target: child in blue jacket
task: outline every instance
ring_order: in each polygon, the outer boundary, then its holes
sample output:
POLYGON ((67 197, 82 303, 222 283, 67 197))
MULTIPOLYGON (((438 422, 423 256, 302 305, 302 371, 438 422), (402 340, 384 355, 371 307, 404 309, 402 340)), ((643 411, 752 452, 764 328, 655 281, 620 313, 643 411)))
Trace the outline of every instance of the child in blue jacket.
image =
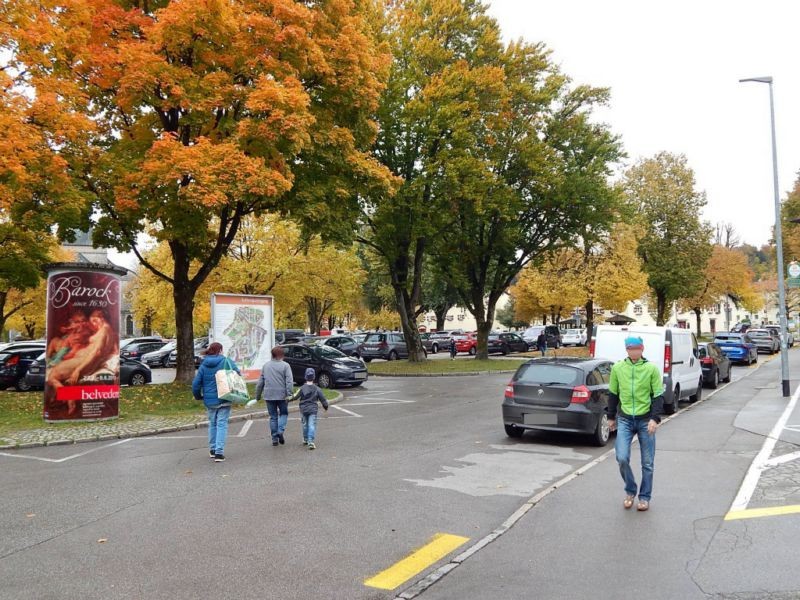
POLYGON ((303 429, 303 443, 307 445, 309 450, 314 450, 316 447, 314 442, 315 438, 317 414, 318 410, 318 401, 327 412, 329 405, 320 388, 314 384, 315 372, 314 368, 307 368, 305 372, 305 384, 299 388, 292 398, 292 400, 299 400, 299 406, 301 414, 301 421, 303 429))

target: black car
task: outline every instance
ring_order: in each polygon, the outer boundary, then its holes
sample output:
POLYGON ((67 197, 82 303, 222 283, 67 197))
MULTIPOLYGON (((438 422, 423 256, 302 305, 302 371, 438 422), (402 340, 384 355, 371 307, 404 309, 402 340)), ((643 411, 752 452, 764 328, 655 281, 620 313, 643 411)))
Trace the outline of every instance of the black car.
POLYGON ((520 438, 526 430, 546 430, 590 434, 595 445, 606 446, 610 436, 607 412, 609 395, 608 391, 612 362, 604 359, 562 357, 533 359, 521 365, 506 388, 502 408, 503 420, 506 434, 513 438, 520 438))
POLYGON ((488 344, 487 348, 489 353, 500 353, 505 355, 511 352, 528 352, 528 343, 518 335, 513 333, 501 333, 499 334, 489 334, 488 339, 488 344))
POLYGON ((700 363, 703 376, 703 383, 712 388, 716 388, 719 382, 730 382, 731 378, 731 361, 718 345, 714 343, 700 343, 698 346, 700 363))
POLYGON ((337 349, 344 354, 348 356, 353 356, 358 359, 360 355, 358 351, 359 343, 354 339, 348 336, 338 335, 334 336, 328 336, 319 338, 314 342, 318 345, 322 345, 337 349))
POLYGON ((282 346, 285 354, 284 360, 290 365, 295 383, 304 383, 305 370, 310 367, 316 371, 316 382, 320 387, 329 388, 344 384, 358 386, 364 383, 368 377, 367 368, 361 360, 347 356, 338 350, 329 346, 321 345, 287 344, 282 346))
MULTIPOLYGON (((146 384, 152 382, 152 374, 150 368, 138 361, 121 357, 120 360, 120 385, 127 385, 136 386, 146 384)), ((45 381, 46 363, 45 358, 45 354, 41 353, 30 365, 25 376, 25 382, 28 389, 43 389, 45 381)))
MULTIPOLYGON (((205 356, 205 352, 210 344, 210 339, 207 337, 196 338, 194 341, 194 365, 197 369, 205 356)), ((173 349, 169 355, 167 366, 174 367, 177 365, 177 350, 173 349)))
POLYGON ((306 335, 303 329, 280 329, 275 331, 275 341, 278 345, 304 341, 306 335))
POLYGON ((165 367, 169 366, 169 359, 171 352, 176 349, 177 342, 173 340, 167 343, 157 350, 143 354, 139 360, 150 367, 165 367))
POLYGON ((5 389, 12 387, 19 391, 27 391, 31 389, 25 379, 25 376, 31 365, 36 359, 43 352, 43 348, 18 348, 0 352, 0 389, 5 389))
POLYGON ((151 341, 135 342, 128 344, 120 350, 120 357, 129 358, 135 360, 140 360, 143 355, 162 349, 168 342, 164 340, 159 340, 157 341, 151 341))

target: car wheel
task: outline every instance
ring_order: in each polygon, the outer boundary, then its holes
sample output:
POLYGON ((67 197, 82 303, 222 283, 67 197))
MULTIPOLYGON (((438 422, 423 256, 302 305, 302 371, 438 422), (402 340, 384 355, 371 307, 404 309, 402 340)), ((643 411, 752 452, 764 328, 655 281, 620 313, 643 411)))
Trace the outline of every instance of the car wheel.
POLYGON ((607 414, 604 410, 600 416, 592 438, 595 446, 601 447, 606 445, 610 437, 610 429, 607 414))
POLYGON ((359 382, 352 384, 352 386, 350 387, 356 388, 361 386, 363 382, 359 382))
POLYGON ((715 369, 713 373, 712 372, 712 377, 710 383, 710 387, 715 390, 718 386, 719 382, 719 374, 718 369, 715 369))
POLYGON ((695 403, 701 400, 702 394, 702 386, 703 382, 702 376, 698 382, 698 385, 695 394, 689 396, 689 402, 695 403))
POLYGON ((508 347, 504 345, 501 350, 502 355, 505 356, 509 354, 509 349, 508 347))
POLYGON ((398 355, 394 350, 389 353, 388 358, 387 360, 392 361, 396 360, 398 359, 398 355))
POLYGON ((319 374, 318 378, 317 383, 321 388, 333 388, 333 381, 329 373, 323 371, 319 374))
POLYGON ((728 383, 731 381, 731 377, 732 373, 731 374, 732 368, 731 363, 729 363, 729 365, 726 377, 722 380, 724 383, 728 383))
POLYGON ((434 343, 432 346, 431 350, 433 354, 437 354, 439 350, 439 348, 438 344, 434 343))
POLYGON ((673 402, 669 404, 665 404, 663 408, 665 414, 674 414, 678 407, 680 396, 680 388, 676 387, 673 393, 673 402))
POLYGON ((146 384, 146 378, 144 374, 140 372, 134 372, 130 377, 128 382, 130 386, 140 386, 146 384))
POLYGON ((165 357, 164 357, 161 364, 165 368, 169 367, 169 357, 167 356, 165 357))
POLYGON ((472 346, 469 350, 469 355, 474 356, 477 352, 477 350, 475 346, 472 346))
POLYGON ((508 436, 512 438, 521 438, 524 432, 525 431, 512 425, 504 425, 505 431, 508 436))
POLYGON ((366 363, 370 363, 372 359, 373 358, 366 357, 368 358, 363 358, 362 360, 366 363))
POLYGON ((28 383, 26 382, 24 377, 16 381, 15 388, 17 391, 24 392, 30 391, 33 387, 28 383))

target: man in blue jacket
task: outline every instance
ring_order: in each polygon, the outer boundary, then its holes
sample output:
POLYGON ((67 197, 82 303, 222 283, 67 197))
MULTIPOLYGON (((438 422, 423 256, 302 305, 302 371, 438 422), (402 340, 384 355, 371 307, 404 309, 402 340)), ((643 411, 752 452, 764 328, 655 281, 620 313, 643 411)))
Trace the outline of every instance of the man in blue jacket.
POLYGON ((208 428, 209 453, 216 463, 225 461, 224 451, 231 408, 231 403, 218 398, 218 391, 216 383, 216 372, 224 368, 230 369, 239 373, 239 369, 233 362, 222 355, 223 346, 219 343, 215 342, 210 345, 193 381, 192 388, 195 399, 202 400, 207 410, 209 423, 208 428))

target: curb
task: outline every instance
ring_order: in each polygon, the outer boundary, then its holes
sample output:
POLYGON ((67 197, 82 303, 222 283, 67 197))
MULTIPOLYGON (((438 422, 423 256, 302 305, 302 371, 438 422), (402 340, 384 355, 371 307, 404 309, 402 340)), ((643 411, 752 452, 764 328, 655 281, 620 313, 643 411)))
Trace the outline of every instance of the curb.
POLYGON ((439 373, 402 374, 370 373, 369 375, 373 377, 449 377, 472 376, 498 374, 512 374, 516 372, 516 369, 512 370, 482 371, 471 372, 439 373))
MULTIPOLYGON (((198 422, 181 425, 175 425, 119 434, 96 434, 85 438, 49 440, 41 442, 27 442, 18 444, 0 445, 0 451, 76 444, 83 443, 143 437, 202 428, 207 428, 209 421, 198 421, 198 422)), ((265 409, 242 414, 232 415, 229 419, 229 423, 268 418, 268 413, 265 409)), ((341 401, 344 397, 341 392, 336 392, 336 396, 328 401, 329 405, 334 405, 341 401)), ((288 413, 294 413, 299 411, 299 407, 295 405, 290 405, 288 413)))

